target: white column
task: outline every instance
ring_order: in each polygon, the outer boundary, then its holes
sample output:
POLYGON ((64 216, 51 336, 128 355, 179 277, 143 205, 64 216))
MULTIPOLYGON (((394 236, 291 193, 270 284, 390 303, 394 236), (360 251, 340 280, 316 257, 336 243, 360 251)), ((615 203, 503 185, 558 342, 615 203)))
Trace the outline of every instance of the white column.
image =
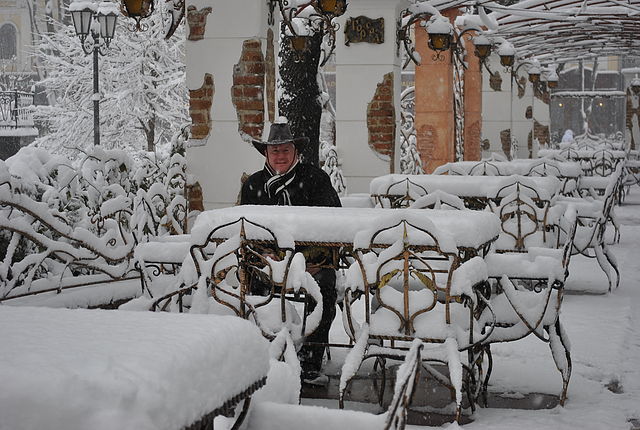
POLYGON ((370 179, 391 172, 390 157, 385 157, 373 151, 368 145, 367 108, 375 93, 377 84, 382 82, 385 74, 394 72, 394 101, 396 114, 395 171, 399 171, 400 96, 401 92, 401 67, 400 60, 396 54, 396 22, 401 10, 409 5, 405 0, 350 0, 347 11, 338 21, 340 25, 336 43, 336 143, 343 162, 342 170, 347 182, 348 193, 368 192, 370 179), (374 44, 365 42, 353 43, 346 47, 344 30, 346 21, 351 17, 355 18, 362 15, 372 19, 384 18, 384 44, 374 44))
MULTIPOLYGON (((236 201, 241 185, 240 179, 243 172, 252 173, 262 167, 264 159, 253 147, 250 143, 243 141, 238 131, 238 121, 236 111, 231 99, 231 88, 233 84, 233 67, 239 62, 244 40, 258 38, 262 40, 262 52, 266 53, 267 9, 267 1, 260 0, 187 0, 187 7, 193 5, 199 10, 205 7, 211 7, 212 11, 207 18, 206 29, 203 40, 186 42, 187 82, 188 89, 198 89, 203 83, 205 73, 213 74, 215 89, 210 115, 212 120, 211 129, 207 140, 190 142, 191 146, 187 150, 188 172, 196 176, 202 187, 205 209, 233 205, 236 201)), ((265 98, 265 118, 266 116, 266 96, 265 98)))
POLYGON ((500 133, 503 130, 509 130, 511 126, 510 119, 511 98, 510 85, 510 73, 501 66, 498 55, 491 55, 487 61, 489 68, 492 72, 500 74, 502 80, 499 92, 492 89, 490 83, 491 76, 483 66, 482 101, 482 131, 481 140, 487 139, 490 143, 489 151, 483 150, 482 157, 484 158, 490 156, 493 151, 501 155, 505 155, 502 147, 500 133))

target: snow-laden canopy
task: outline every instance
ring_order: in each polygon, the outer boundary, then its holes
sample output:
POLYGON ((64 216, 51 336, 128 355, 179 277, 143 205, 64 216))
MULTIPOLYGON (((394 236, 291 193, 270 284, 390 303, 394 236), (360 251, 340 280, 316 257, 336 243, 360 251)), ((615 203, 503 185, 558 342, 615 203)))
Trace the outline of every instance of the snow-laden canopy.
POLYGON ((640 0, 526 0, 507 7, 491 1, 478 3, 494 13, 489 16, 498 23, 498 28, 493 33, 509 40, 516 48, 520 57, 535 56, 541 60, 564 61, 610 55, 636 55, 640 46, 640 40, 637 36, 640 32, 640 0))
POLYGON ((487 34, 493 37, 496 43, 506 39, 516 47, 518 57, 536 57, 542 61, 563 62, 609 55, 639 55, 640 40, 637 36, 640 32, 640 0, 525 0, 509 6, 505 6, 494 1, 478 0, 423 0, 415 3, 426 3, 441 12, 456 8, 474 10, 476 15, 457 20, 458 24, 466 25, 481 25, 488 30, 487 34))

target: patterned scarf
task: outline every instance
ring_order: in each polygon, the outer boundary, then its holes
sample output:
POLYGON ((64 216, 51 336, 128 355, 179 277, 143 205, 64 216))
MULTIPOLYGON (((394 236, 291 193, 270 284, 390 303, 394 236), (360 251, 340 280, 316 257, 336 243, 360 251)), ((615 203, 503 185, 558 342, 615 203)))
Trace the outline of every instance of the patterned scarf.
POLYGON ((290 206, 291 204, 290 195, 286 187, 291 184, 295 177, 295 168, 298 164, 298 160, 296 160, 290 169, 286 173, 278 174, 266 162, 264 169, 270 176, 264 186, 264 190, 267 194, 270 200, 275 199, 278 205, 283 205, 290 206))

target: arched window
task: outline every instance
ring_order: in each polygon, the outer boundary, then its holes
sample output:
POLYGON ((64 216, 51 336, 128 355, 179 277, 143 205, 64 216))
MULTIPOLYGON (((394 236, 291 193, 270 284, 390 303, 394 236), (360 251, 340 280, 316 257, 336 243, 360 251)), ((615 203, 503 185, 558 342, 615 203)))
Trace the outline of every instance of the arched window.
POLYGON ((17 37, 16 28, 11 24, 3 24, 0 28, 0 59, 12 59, 17 53, 17 37))

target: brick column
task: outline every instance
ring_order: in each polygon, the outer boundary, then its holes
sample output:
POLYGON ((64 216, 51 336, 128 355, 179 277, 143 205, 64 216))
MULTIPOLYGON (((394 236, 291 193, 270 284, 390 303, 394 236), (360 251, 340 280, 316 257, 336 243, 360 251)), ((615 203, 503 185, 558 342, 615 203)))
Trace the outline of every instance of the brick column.
POLYGON ((385 74, 382 82, 378 84, 372 101, 367 106, 367 115, 368 143, 371 149, 382 155, 390 157, 391 161, 390 165, 393 166, 394 147, 396 126, 395 128, 394 89, 394 83, 393 72, 385 74))
MULTIPOLYGON (((440 54, 440 58, 433 59, 435 52, 427 48, 428 36, 422 27, 416 27, 416 48, 422 58, 422 65, 416 66, 415 75, 415 123, 417 142, 417 147, 422 159, 425 172, 430 173, 438 166, 454 160, 455 151, 454 132, 455 128, 453 106, 453 73, 450 52, 446 51, 440 54)), ((453 21, 459 10, 451 10, 441 13, 453 21)))
MULTIPOLYGON (((479 59, 474 53, 473 41, 465 41, 467 52, 465 59, 468 65, 464 73, 464 113, 465 117, 464 130, 464 160, 475 161, 481 159, 481 142, 482 120, 482 73, 479 59)), ((471 32, 470 36, 475 36, 475 32, 471 32)), ((464 38, 467 39, 466 33, 464 38)))

